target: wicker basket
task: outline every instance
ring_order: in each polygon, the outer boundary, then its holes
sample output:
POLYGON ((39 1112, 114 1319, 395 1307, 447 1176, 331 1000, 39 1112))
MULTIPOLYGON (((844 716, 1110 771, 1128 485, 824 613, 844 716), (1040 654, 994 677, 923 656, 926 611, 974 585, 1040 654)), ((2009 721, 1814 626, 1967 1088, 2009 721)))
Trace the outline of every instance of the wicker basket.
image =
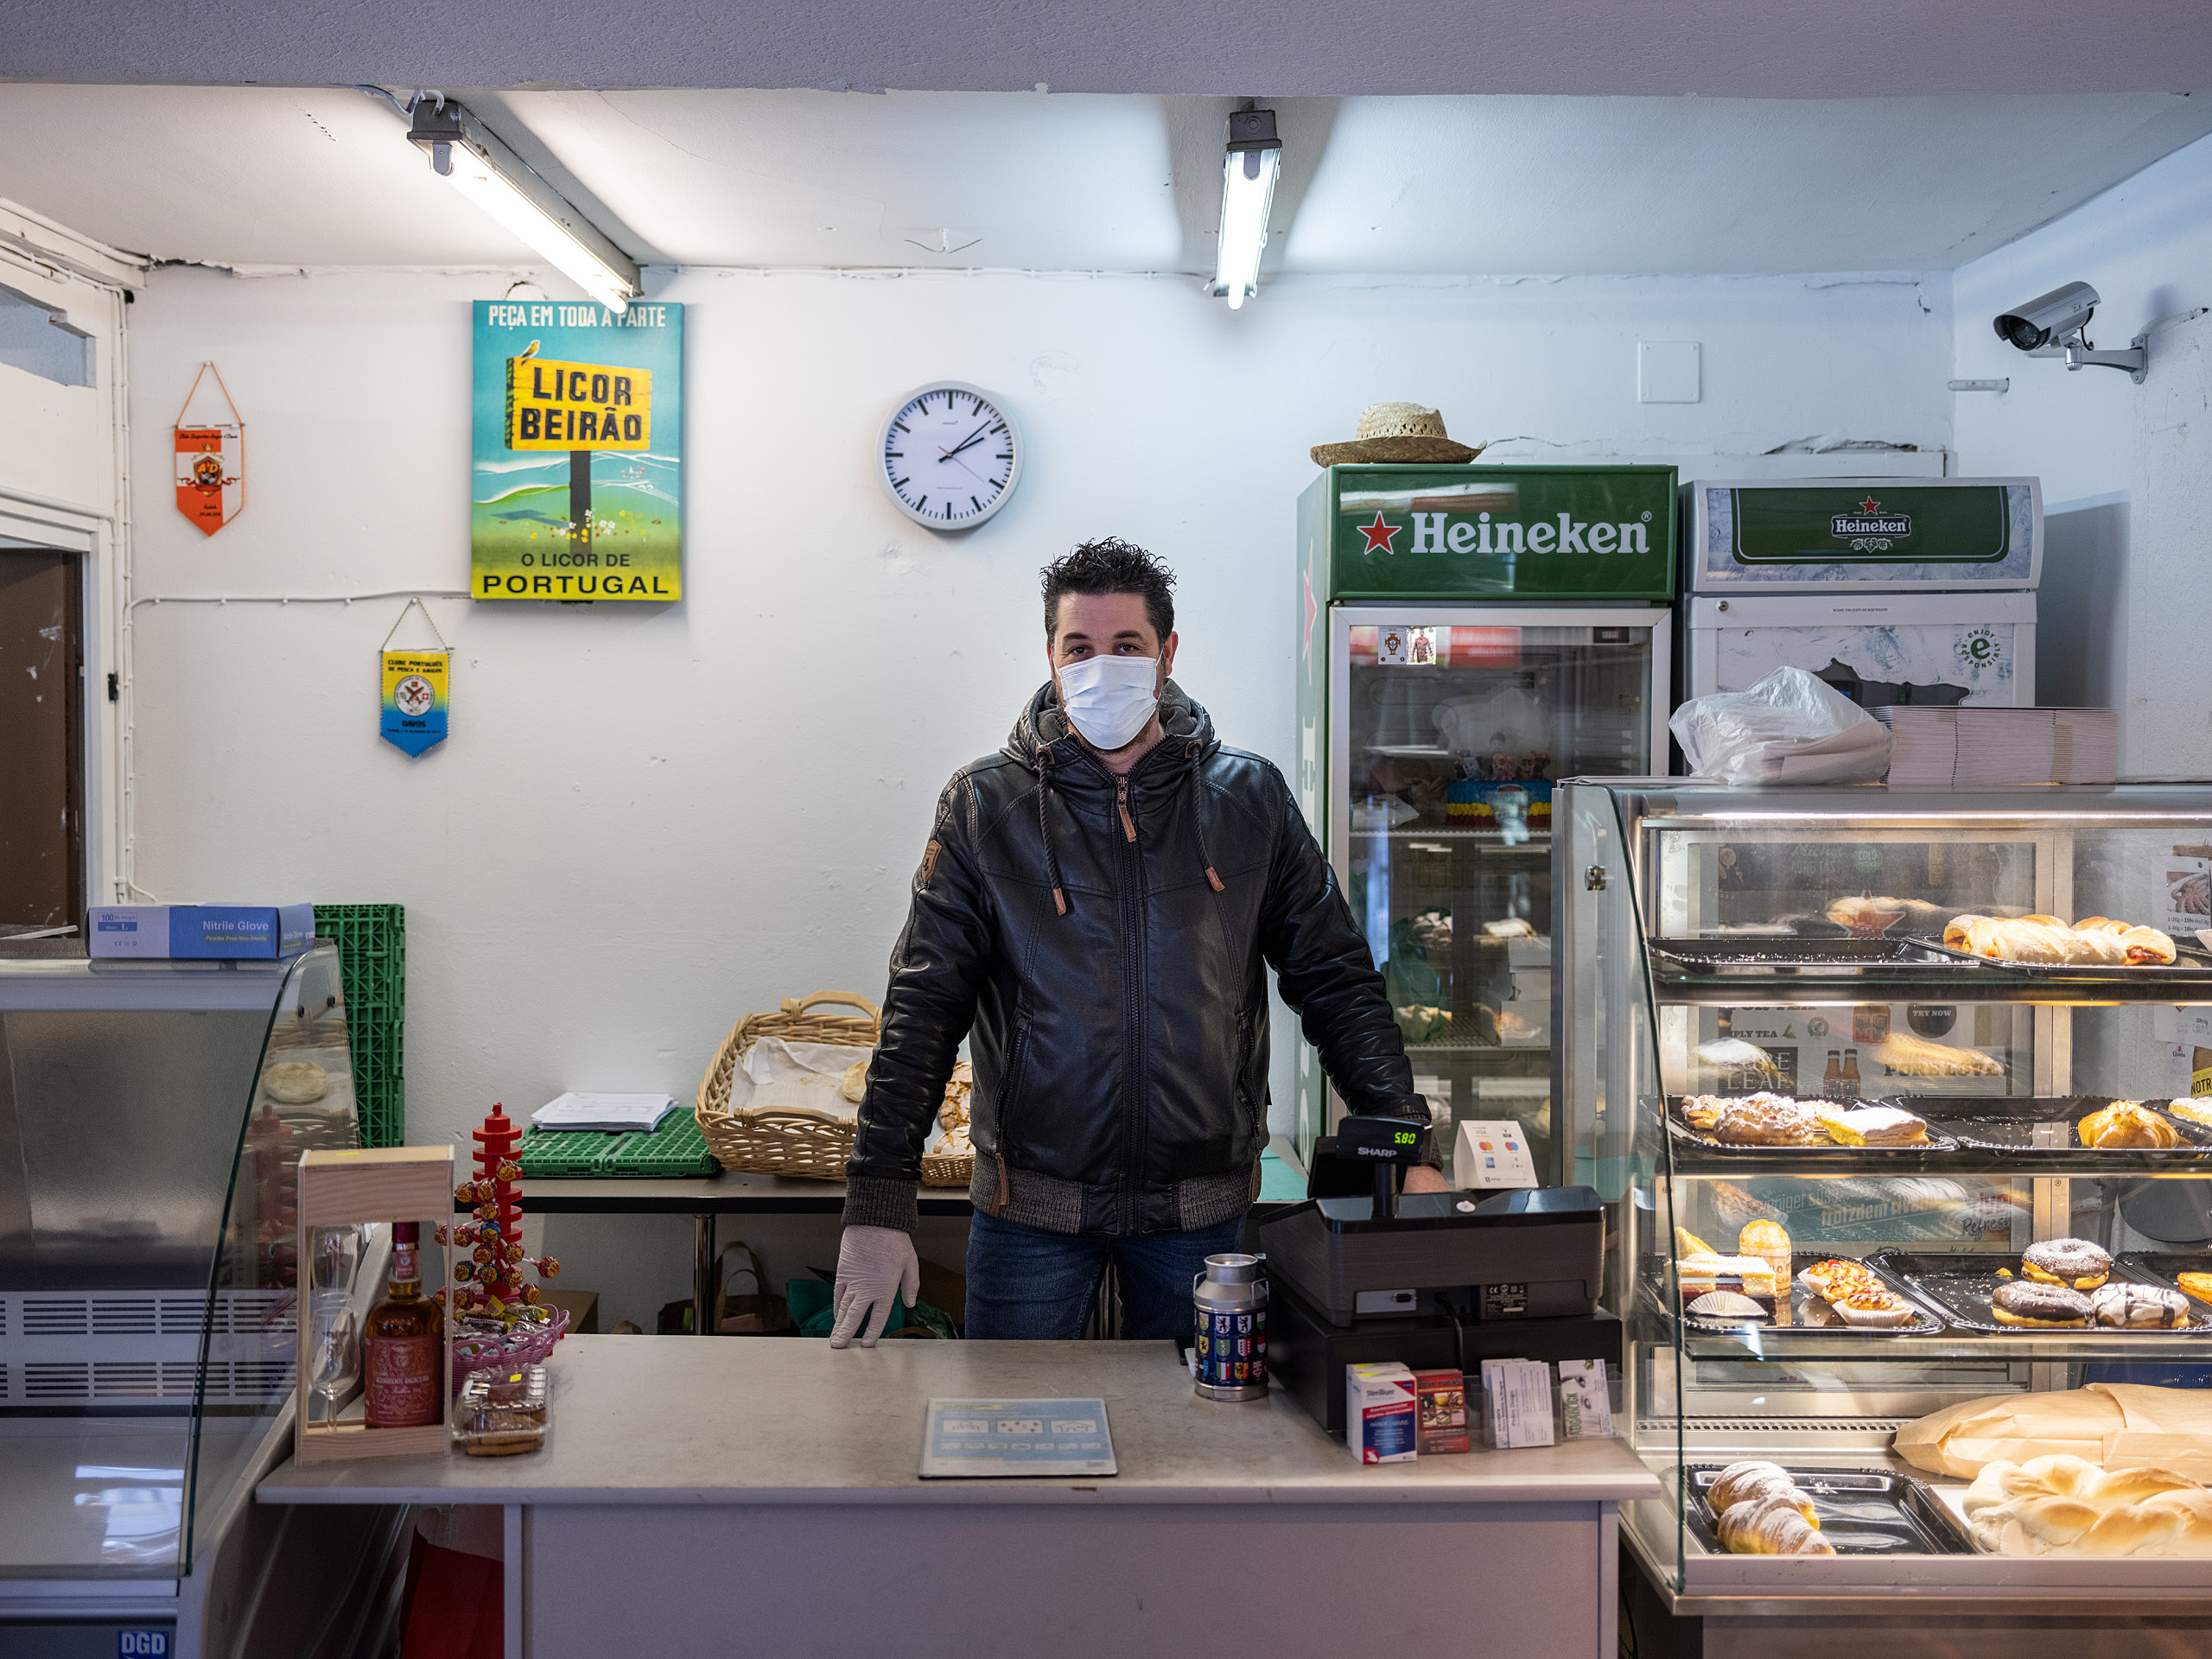
POLYGON ((835 1181, 846 1179, 845 1166, 853 1151, 857 1125, 850 1119, 805 1109, 728 1109, 733 1077, 754 1042, 765 1037, 868 1048, 878 1041, 880 1014, 874 1005, 856 995, 823 991, 800 999, 786 999, 779 1013, 749 1014, 730 1031, 702 1083, 694 1116, 711 1152, 721 1165, 730 1170, 835 1181), (865 1010, 865 1016, 813 1012, 824 1004, 865 1010))
MULTIPOLYGON (((925 1153, 921 1161, 921 1185, 932 1187, 967 1187, 971 1182, 976 1155, 971 1148, 959 1153, 925 1153)), ((969 1125, 969 1098, 974 1084, 971 1066, 963 1060, 954 1068, 938 1116, 940 1124, 948 1130, 969 1125)))

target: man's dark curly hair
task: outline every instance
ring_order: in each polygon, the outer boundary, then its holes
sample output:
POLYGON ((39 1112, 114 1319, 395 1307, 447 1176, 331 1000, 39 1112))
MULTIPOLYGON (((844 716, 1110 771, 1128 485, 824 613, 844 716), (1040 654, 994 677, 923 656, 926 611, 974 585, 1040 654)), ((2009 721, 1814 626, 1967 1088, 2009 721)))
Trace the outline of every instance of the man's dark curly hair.
POLYGON ((1174 613, 1172 590, 1177 580, 1173 573, 1148 551, 1117 537, 1109 537, 1081 543, 1042 569, 1042 592, 1047 644, 1056 637, 1058 604, 1063 594, 1099 595, 1126 593, 1141 595, 1145 602, 1147 619, 1162 645, 1173 629, 1174 613))

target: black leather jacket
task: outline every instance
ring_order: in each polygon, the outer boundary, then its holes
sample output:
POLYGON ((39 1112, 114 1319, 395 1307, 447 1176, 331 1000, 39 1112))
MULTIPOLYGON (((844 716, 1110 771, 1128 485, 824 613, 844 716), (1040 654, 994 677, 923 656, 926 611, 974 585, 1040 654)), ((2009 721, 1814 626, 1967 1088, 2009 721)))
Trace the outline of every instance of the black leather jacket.
POLYGON ((944 790, 896 947, 849 1177, 847 1223, 912 1228, 919 1156, 963 1037, 970 1038, 976 1203, 991 1213, 1062 1233, 1135 1234, 1204 1227, 1242 1212, 1255 1193, 1269 1092, 1266 964, 1340 1092, 1356 1109, 1426 1116, 1379 975, 1329 868, 1274 765, 1219 743, 1206 713, 1170 682, 1160 705, 1166 737, 1118 779, 1071 733, 1050 682, 1033 696, 1001 752, 964 767, 944 790))

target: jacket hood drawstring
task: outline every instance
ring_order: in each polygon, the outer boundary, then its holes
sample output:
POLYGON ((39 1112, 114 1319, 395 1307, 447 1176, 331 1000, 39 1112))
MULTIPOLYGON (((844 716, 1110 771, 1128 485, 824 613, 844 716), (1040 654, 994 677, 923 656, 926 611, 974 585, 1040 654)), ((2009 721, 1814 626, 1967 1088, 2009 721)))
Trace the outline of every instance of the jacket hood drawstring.
MULTIPOLYGON (((1217 873, 1205 842, 1202 813, 1204 797, 1199 779, 1200 769, 1194 765, 1190 770, 1187 781, 1192 795, 1192 817, 1199 855, 1205 876, 1214 891, 1217 893, 1225 892, 1225 884, 1217 873)), ((1199 739, 1192 739, 1185 743, 1185 759, 1196 760, 1203 745, 1199 739)))
POLYGON ((1057 862, 1048 808, 1047 795, 1054 759, 1050 747, 1039 745, 1034 751, 1038 767, 1037 793, 1040 832, 1048 878, 1051 884, 1057 914, 1064 917, 1070 912, 1057 862))

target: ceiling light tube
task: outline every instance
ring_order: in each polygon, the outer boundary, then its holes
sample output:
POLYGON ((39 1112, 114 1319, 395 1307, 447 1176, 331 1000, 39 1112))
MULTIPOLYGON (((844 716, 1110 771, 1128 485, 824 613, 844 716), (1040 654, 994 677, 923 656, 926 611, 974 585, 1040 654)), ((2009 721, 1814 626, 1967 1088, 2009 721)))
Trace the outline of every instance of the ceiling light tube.
POLYGON ((1282 156, 1273 110, 1252 110, 1231 114, 1229 119, 1229 139, 1224 162, 1222 210, 1217 238, 1217 267, 1210 294, 1226 298, 1232 310, 1256 295, 1258 269, 1268 239, 1268 219, 1282 156))
POLYGON ((620 314, 641 291, 639 268, 553 188, 456 103, 424 99, 414 106, 409 138, 429 155, 434 169, 479 208, 516 235, 604 306, 620 314))

